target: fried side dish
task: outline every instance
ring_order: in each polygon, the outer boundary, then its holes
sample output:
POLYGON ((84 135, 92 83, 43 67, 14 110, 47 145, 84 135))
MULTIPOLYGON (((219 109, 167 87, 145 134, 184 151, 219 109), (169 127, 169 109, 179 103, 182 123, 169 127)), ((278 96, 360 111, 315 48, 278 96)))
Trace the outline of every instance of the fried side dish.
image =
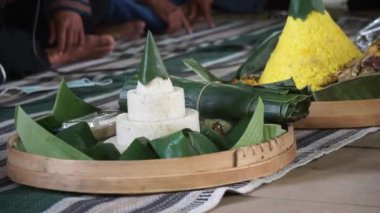
POLYGON ((375 73, 380 71, 380 38, 378 38, 367 50, 363 56, 361 57, 356 58, 345 64, 341 66, 341 67, 338 72, 338 82, 349 80, 359 76, 368 75, 375 73))

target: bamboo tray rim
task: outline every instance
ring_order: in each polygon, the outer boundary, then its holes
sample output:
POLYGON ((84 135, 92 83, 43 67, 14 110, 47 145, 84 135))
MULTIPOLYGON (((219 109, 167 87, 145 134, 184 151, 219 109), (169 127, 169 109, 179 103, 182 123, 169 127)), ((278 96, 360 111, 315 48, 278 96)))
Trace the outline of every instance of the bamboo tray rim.
POLYGON ((18 142, 17 134, 11 137, 7 145, 8 151, 7 168, 10 179, 19 183, 35 187, 63 191, 102 194, 140 194, 189 190, 213 187, 250 180, 277 172, 295 159, 296 149, 294 130, 293 126, 289 124, 287 132, 275 139, 260 144, 214 153, 188 157, 166 159, 123 161, 69 160, 45 157, 16 150, 13 145, 18 142), (65 181, 74 185, 70 187, 65 181), (200 168, 195 168, 201 162, 200 168), (129 173, 133 170, 140 170, 129 173))
POLYGON ((309 109, 309 115, 305 118, 295 122, 293 126, 297 129, 323 129, 346 128, 356 128, 376 126, 380 126, 380 99, 379 98, 375 99, 352 100, 336 101, 313 101, 309 109))

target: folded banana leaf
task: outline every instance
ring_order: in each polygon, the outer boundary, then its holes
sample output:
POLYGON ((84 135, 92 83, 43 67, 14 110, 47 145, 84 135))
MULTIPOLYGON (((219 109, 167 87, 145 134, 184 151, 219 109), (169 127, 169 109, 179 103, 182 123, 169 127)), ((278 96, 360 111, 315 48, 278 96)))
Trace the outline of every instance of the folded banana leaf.
MULTIPOLYGON (((298 89, 293 79, 292 78, 287 80, 276 82, 268 84, 254 85, 256 86, 249 85, 240 81, 237 83, 230 83, 230 84, 252 89, 254 91, 266 92, 270 92, 284 94, 292 93, 310 95, 308 88, 301 90, 298 89), (263 88, 265 90, 259 90, 263 88)), ((207 68, 203 67, 200 63, 193 59, 189 58, 182 61, 186 65, 206 82, 224 82, 218 78, 210 72, 207 68)), ((239 79, 241 74, 238 74, 244 70, 243 76, 252 74, 250 73, 245 73, 247 71, 244 64, 238 71, 236 78, 239 79)), ((244 63, 249 64, 256 64, 256 61, 251 61, 251 57, 244 63)), ((260 75, 261 71, 255 69, 256 74, 260 75)), ((263 66, 265 66, 266 61, 265 61, 263 66)), ((229 83, 228 81, 224 83, 229 83)))
POLYGON ((190 131, 188 133, 188 137, 190 141, 191 144, 198 153, 199 154, 205 154, 212 153, 220 151, 220 150, 212 141, 202 134, 198 132, 190 131))
POLYGON ((171 158, 192 156, 210 153, 232 149, 244 146, 254 145, 279 136, 286 132, 280 125, 270 124, 264 124, 264 105, 261 99, 259 98, 256 104, 257 105, 256 110, 252 117, 247 117, 238 122, 232 129, 225 134, 218 132, 207 126, 200 132, 202 133, 192 131, 188 129, 184 129, 163 137, 150 141, 145 138, 139 138, 135 140, 121 156, 121 160, 141 160, 161 158, 171 158))
POLYGON ((308 114, 308 108, 310 104, 310 101, 308 97, 303 95, 289 94, 281 94, 268 90, 243 87, 218 83, 209 84, 188 80, 176 78, 172 78, 175 86, 181 87, 185 89, 186 106, 190 108, 195 108, 199 110, 201 117, 212 118, 220 118, 230 120, 237 120, 247 116, 252 115, 255 110, 256 105, 254 103, 259 96, 263 99, 265 106, 265 117, 267 122, 282 123, 297 120, 304 117, 308 114))
POLYGON ((147 138, 143 137, 139 137, 141 138, 136 138, 131 144, 121 155, 120 160, 142 160, 159 159, 159 157, 156 153, 153 148, 150 144, 150 142, 147 138))
POLYGON ((257 106, 252 118, 249 122, 243 134, 232 148, 236 148, 255 144, 258 144, 264 141, 264 133, 263 135, 264 129, 264 105, 261 99, 260 97, 257 102, 257 106))
POLYGON ((61 127, 62 123, 71 119, 77 118, 94 112, 99 110, 99 109, 85 102, 74 94, 65 83, 64 81, 61 81, 60 86, 58 91, 53 109, 51 114, 38 120, 37 122, 46 129, 50 131, 53 131, 61 127))
POLYGON ((379 87, 380 83, 380 73, 373 74, 364 76, 360 76, 350 80, 348 80, 333 84, 320 90, 313 92, 312 94, 315 101, 337 101, 352 100, 356 100, 371 99, 380 98, 380 91, 379 87))
POLYGON ((267 38, 258 45, 250 54, 247 59, 239 68, 236 73, 236 79, 240 79, 246 76, 256 75, 258 78, 261 74, 261 73, 265 67, 266 64, 269 59, 272 52, 277 44, 279 38, 281 34, 281 31, 276 31, 273 33, 267 38))
POLYGON ((87 123, 83 122, 81 122, 77 124, 69 127, 60 131, 56 134, 57 137, 79 150, 83 151, 90 148, 98 143, 97 139, 96 139, 92 133, 90 128, 87 123))
POLYGON ((56 136, 67 143, 90 157, 95 160, 117 160, 120 158, 120 154, 114 144, 106 143, 99 142, 94 136, 89 126, 86 122, 81 122, 62 130, 56 134, 56 136))
POLYGON ((211 140, 218 148, 218 149, 222 151, 224 150, 228 150, 235 144, 227 138, 222 134, 211 128, 207 127, 201 130, 201 133, 211 140))
POLYGON ((260 97, 255 112, 251 119, 244 119, 236 125, 225 135, 221 135, 210 129, 208 131, 214 134, 207 134, 196 132, 186 129, 174 133, 151 141, 145 138, 137 138, 127 150, 121 156, 113 144, 107 144, 98 142, 92 133, 90 128, 86 122, 82 122, 62 130, 56 136, 45 129, 32 119, 19 107, 16 109, 16 128, 22 141, 15 146, 20 150, 44 156, 64 159, 83 160, 135 160, 165 158, 184 157, 212 153, 233 148, 255 144, 263 142, 263 139, 268 139, 279 136, 283 131, 277 131, 280 125, 269 125, 277 129, 274 130, 264 130, 268 125, 264 125, 263 118, 264 107, 260 97), (215 139, 222 140, 222 144, 215 140, 215 139))
MULTIPOLYGON (((236 122, 233 126, 229 131, 225 133, 217 130, 216 129, 209 126, 205 126, 201 131, 202 134, 206 136, 217 146, 218 146, 220 150, 228 150, 232 148, 241 137, 246 130, 249 123, 251 119, 251 117, 247 116, 236 122)), ((254 119, 258 119, 257 115, 254 119)), ((258 120, 255 122, 259 124, 258 120)))
POLYGON ((198 132, 191 131, 190 129, 183 129, 183 130, 175 132, 169 135, 158 138, 151 141, 143 137, 135 139, 132 143, 127 149, 121 156, 120 160, 144 160, 162 158, 171 158, 193 156, 203 154, 211 153, 220 151, 220 149, 209 139, 204 135, 198 132))
POLYGON ((171 158, 193 156, 198 155, 206 153, 210 153, 220 151, 208 138, 195 133, 191 134, 191 130, 185 129, 181 131, 178 131, 167 136, 152 140, 150 144, 160 158, 171 158))
POLYGON ((98 143, 93 146, 90 148, 85 150, 84 153, 86 154, 95 160, 109 160, 107 161, 115 160, 119 160, 121 155, 117 149, 114 144, 98 142, 98 143))
POLYGON ((64 159, 83 160, 91 160, 91 158, 74 147, 68 144, 48 131, 27 115, 21 107, 17 107, 16 110, 15 120, 16 122, 16 129, 20 138, 24 148, 29 153, 40 155, 48 157, 64 159))
MULTIPOLYGON (((306 117, 310 103, 310 99, 308 96, 296 94, 280 94, 271 90, 248 88, 235 85, 231 85, 219 83, 213 83, 209 84, 204 82, 194 81, 175 77, 171 77, 173 85, 184 88, 185 94, 185 101, 188 108, 198 109, 201 117, 208 118, 219 118, 229 120, 238 120, 246 116, 252 115, 256 106, 254 103, 259 96, 262 98, 265 106, 264 112, 266 121, 272 123, 282 123, 291 122, 306 117)), ((120 109, 127 111, 126 91, 136 88, 137 82, 137 76, 127 77, 125 85, 120 95, 119 99, 120 109)))
POLYGON ((267 84, 263 84, 255 86, 253 87, 260 88, 271 89, 274 91, 272 92, 286 93, 303 94, 309 96, 311 96, 311 93, 308 87, 305 87, 305 88, 301 90, 297 88, 295 83, 293 79, 292 78, 287 80, 271 83, 267 84))
POLYGON ((279 136, 285 133, 281 126, 276 124, 264 124, 264 106, 260 97, 255 105, 257 105, 256 110, 252 117, 246 117, 240 120, 230 131, 225 134, 220 133, 209 129, 204 130, 201 132, 211 139, 215 144, 219 144, 223 145, 224 150, 232 149, 240 147, 258 144, 271 139, 279 136))

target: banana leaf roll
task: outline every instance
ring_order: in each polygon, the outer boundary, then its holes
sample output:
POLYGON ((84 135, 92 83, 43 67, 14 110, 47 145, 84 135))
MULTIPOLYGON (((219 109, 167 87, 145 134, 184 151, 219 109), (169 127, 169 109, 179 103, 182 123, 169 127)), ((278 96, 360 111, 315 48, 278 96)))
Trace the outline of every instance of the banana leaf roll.
MULTIPOLYGON (((238 120, 248 115, 252 115, 256 106, 255 101, 261 96, 265 106, 264 112, 266 122, 277 123, 284 123, 296 121, 307 116, 310 103, 310 97, 306 95, 287 93, 283 93, 269 89, 226 84, 215 82, 210 83, 185 79, 176 77, 171 77, 173 85, 184 89, 185 93, 185 97, 186 107, 196 109, 199 111, 201 117, 206 118, 219 118, 229 120, 238 120)), ((126 80, 125 84, 120 94, 119 101, 120 110, 127 111, 127 102, 126 95, 127 91, 135 88, 137 83, 137 76, 129 76, 126 80)))

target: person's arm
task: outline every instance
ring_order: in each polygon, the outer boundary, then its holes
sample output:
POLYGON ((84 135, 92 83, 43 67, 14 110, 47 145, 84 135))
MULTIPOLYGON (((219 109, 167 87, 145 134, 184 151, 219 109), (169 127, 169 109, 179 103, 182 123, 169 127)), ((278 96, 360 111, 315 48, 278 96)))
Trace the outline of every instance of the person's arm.
POLYGON ((173 33, 183 27, 188 33, 192 33, 192 29, 182 9, 178 7, 172 3, 168 0, 138 0, 142 3, 152 8, 157 15, 167 24, 167 33, 173 33))
POLYGON ((57 50, 60 52, 64 52, 72 48, 79 48, 83 45, 85 33, 81 16, 91 16, 92 12, 91 9, 90 0, 45 0, 45 6, 46 12, 49 18, 49 27, 50 33, 49 44, 56 44, 57 50))

